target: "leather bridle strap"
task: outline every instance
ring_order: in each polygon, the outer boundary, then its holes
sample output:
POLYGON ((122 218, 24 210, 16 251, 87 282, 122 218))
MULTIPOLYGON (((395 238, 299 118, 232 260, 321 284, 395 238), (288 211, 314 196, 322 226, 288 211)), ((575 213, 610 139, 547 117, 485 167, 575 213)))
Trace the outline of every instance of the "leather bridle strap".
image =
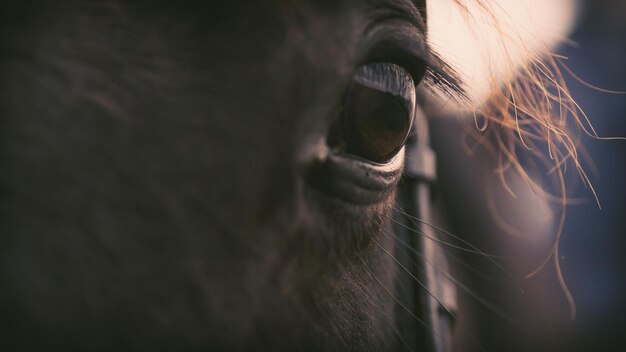
POLYGON ((409 229, 410 235, 410 243, 413 248, 413 252, 422 255, 414 255, 414 262, 416 267, 412 268, 420 281, 413 280, 416 314, 423 322, 419 324, 417 334, 422 336, 422 343, 427 351, 440 352, 452 351, 452 333, 457 306, 456 295, 456 288, 449 278, 448 269, 448 264, 438 239, 438 233, 432 225, 431 213, 432 207, 431 191, 436 179, 436 164, 434 151, 430 147, 427 119, 421 109, 416 107, 414 126, 415 132, 406 145, 406 155, 405 176, 400 191, 405 193, 397 198, 404 215, 404 222, 409 229))
MULTIPOLYGON (((400 210, 402 226, 396 228, 412 247, 409 254, 412 258, 413 267, 409 269, 419 280, 412 280, 412 291, 414 314, 419 320, 413 325, 418 349, 435 352, 451 352, 454 322, 457 310, 456 287, 450 279, 447 259, 442 249, 439 234, 432 225, 432 193, 436 179, 436 161, 435 154, 430 145, 428 122, 421 108, 417 106, 415 111, 413 132, 405 147, 405 168, 403 180, 399 187, 399 192, 396 202, 400 210)), ((424 20, 425 25, 427 21, 426 0, 412 0, 424 20)))

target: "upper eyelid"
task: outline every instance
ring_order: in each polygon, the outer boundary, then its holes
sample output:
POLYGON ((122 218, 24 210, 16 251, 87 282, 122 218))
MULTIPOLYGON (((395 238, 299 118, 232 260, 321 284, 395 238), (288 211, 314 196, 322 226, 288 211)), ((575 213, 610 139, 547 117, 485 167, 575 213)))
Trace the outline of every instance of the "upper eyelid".
POLYGON ((375 22, 366 29, 363 39, 359 49, 360 57, 357 61, 359 65, 375 62, 387 61, 403 67, 410 73, 415 82, 419 82, 422 78, 426 71, 428 52, 425 40, 418 30, 409 23, 401 19, 395 17, 393 18, 386 18, 375 22))
POLYGON ((388 20, 392 18, 402 20, 409 23, 423 33, 426 29, 426 22, 423 17, 424 11, 417 8, 415 2, 410 0, 398 1, 399 0, 383 2, 377 0, 366 9, 371 18, 375 19, 372 23, 388 20))
POLYGON ((423 80, 425 85, 457 100, 466 101, 468 98, 458 74, 442 59, 431 50, 423 31, 419 26, 423 25, 423 21, 404 14, 389 10, 377 13, 375 18, 365 30, 363 42, 359 51, 362 57, 357 60, 359 65, 375 62, 387 61, 403 67, 410 73, 416 84, 423 80))

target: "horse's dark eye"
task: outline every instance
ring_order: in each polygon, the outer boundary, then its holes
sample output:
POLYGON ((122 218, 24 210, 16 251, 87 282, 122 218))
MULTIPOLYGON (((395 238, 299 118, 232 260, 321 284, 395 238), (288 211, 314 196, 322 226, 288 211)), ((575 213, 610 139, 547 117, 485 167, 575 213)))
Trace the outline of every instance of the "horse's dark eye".
POLYGON ((341 151, 377 163, 385 163, 395 156, 403 146, 411 129, 412 121, 415 105, 415 84, 407 71, 397 65, 388 63, 374 63, 361 66, 357 71, 347 91, 341 116, 332 130, 329 139, 329 145, 341 151))

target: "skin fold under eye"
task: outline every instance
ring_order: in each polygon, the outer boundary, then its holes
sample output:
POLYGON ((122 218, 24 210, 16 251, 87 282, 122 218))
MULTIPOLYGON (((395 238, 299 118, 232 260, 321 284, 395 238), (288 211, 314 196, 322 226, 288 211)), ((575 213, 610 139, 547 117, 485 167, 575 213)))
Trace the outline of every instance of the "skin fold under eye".
POLYGON ((337 151, 349 154, 374 163, 382 164, 387 162, 395 156, 403 146, 411 129, 416 100, 415 85, 413 80, 408 72, 400 66, 389 63, 373 63, 361 66, 357 71, 347 91, 341 116, 332 128, 329 137, 329 145, 337 151))

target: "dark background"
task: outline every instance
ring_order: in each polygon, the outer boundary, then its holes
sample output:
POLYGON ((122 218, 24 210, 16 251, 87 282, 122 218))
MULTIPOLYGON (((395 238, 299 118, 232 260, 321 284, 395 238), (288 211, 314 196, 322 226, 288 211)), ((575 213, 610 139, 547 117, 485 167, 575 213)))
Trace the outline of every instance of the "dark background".
MULTIPOLYGON (((592 199, 583 205, 569 206, 564 235, 561 244, 563 270, 577 303, 577 316, 565 337, 568 347, 580 350, 595 347, 599 350, 616 351, 626 351, 626 141, 602 141, 584 138, 583 142, 598 170, 597 175, 592 175, 592 181, 597 191, 602 207, 600 211, 592 199)), ((578 47, 564 47, 559 51, 569 58, 566 63, 577 75, 593 85, 612 90, 626 91, 626 2, 617 0, 588 1, 583 3, 578 24, 571 37, 578 47)), ((626 136, 626 95, 605 93, 584 86, 571 77, 566 75, 572 95, 591 119, 600 136, 626 136)), ((580 189, 578 194, 589 199, 589 192, 580 189)))

